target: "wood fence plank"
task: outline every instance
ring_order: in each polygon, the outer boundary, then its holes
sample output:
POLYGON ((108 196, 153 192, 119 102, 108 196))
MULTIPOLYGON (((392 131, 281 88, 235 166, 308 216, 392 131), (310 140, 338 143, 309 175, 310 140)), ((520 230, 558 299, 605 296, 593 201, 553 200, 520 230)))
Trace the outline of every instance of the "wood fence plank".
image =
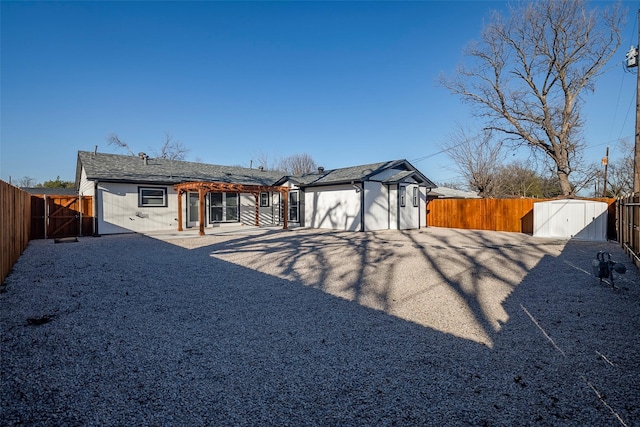
MULTIPOLYGON (((429 201, 427 208, 427 225, 438 227, 517 232, 533 234, 533 203, 554 199, 532 199, 522 198, 520 199, 436 199, 429 201)), ((615 228, 616 218, 615 199, 609 198, 596 198, 591 200, 602 201, 609 204, 609 217, 608 232, 609 238, 615 239, 617 234, 615 228)))
POLYGON ((0 180, 0 243, 2 252, 0 266, 0 282, 4 282, 11 269, 28 244, 29 240, 31 217, 31 206, 30 195, 26 192, 4 181, 0 180))

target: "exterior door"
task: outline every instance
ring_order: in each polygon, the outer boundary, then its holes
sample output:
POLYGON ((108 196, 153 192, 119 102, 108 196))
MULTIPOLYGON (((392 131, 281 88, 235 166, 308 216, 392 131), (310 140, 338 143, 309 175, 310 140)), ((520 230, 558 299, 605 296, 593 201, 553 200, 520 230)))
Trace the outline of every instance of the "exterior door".
POLYGON ((419 190, 414 191, 415 186, 409 185, 404 185, 400 184, 398 190, 398 200, 399 212, 398 219, 399 221, 398 228, 402 230, 411 229, 419 229, 419 190))
POLYGON ((186 194, 188 198, 187 207, 187 227, 195 227, 199 226, 199 194, 196 192, 190 192, 186 194))

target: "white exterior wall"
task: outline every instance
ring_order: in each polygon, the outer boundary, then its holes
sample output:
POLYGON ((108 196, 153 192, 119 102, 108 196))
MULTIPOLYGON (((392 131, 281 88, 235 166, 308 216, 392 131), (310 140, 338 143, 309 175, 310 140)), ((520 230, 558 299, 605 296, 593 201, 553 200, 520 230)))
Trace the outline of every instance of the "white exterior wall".
POLYGON ((98 234, 108 234, 134 232, 145 232, 157 230, 177 230, 177 194, 171 185, 147 185, 112 183, 99 183, 97 199, 98 223, 98 234), (153 188, 167 188, 167 207, 138 207, 138 187, 153 188))
POLYGON ((365 231, 372 231, 385 229, 389 229, 389 220, 390 216, 389 207, 389 193, 388 186, 378 182, 367 182, 364 183, 365 226, 365 231))
MULTIPOLYGON (((240 223, 247 225, 255 225, 255 195, 244 193, 240 195, 240 223)), ((272 193, 270 193, 269 202, 269 207, 259 207, 259 225, 274 225, 274 209, 273 200, 274 198, 272 193)), ((260 203, 258 199, 258 205, 260 203)))
POLYGON ((305 219, 304 226, 313 228, 330 229, 352 231, 360 231, 361 227, 361 194, 351 185, 343 186, 331 186, 312 188, 306 188, 304 193, 304 211, 305 219))
POLYGON ((534 203, 534 237, 573 238, 583 240, 606 241, 607 225, 607 203, 594 201, 576 200, 559 200, 534 203))
POLYGON ((84 170, 84 166, 81 170, 81 177, 79 185, 79 195, 84 196, 94 196, 95 194, 94 181, 88 181, 85 169, 84 170))
MULTIPOLYGON (((158 231, 163 230, 177 230, 178 226, 177 220, 178 216, 177 195, 172 185, 150 185, 111 183, 99 183, 97 197, 94 198, 95 214, 98 219, 98 234, 105 234, 158 231), (153 188, 167 188, 167 207, 138 207, 138 191, 138 187, 153 188)), ((240 214, 241 224, 255 225, 255 200, 252 194, 240 194, 240 214)), ((260 225, 273 225, 273 203, 268 207, 260 208, 260 225)), ((92 195, 94 186, 93 181, 86 181, 79 186, 86 189, 80 195, 92 195)), ((182 209, 183 227, 186 227, 187 215, 187 201, 185 192, 182 202, 182 209)), ((209 220, 209 197, 205 198, 205 214, 206 218, 205 227, 213 227, 209 220)))

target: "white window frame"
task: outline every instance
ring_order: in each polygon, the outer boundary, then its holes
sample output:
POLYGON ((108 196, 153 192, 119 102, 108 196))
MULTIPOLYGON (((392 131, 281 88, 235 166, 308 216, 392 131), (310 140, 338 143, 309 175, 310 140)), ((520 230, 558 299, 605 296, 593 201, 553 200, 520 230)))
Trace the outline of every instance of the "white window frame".
POLYGON ((413 205, 414 207, 418 207, 419 205, 419 187, 413 187, 413 205))
POLYGON ((400 205, 401 207, 405 207, 406 205, 406 186, 402 186, 401 184, 400 189, 400 205))
POLYGON ((270 205, 270 194, 267 192, 261 192, 259 196, 259 206, 262 207, 269 207, 270 205))
POLYGON ((300 190, 291 190, 288 194, 288 206, 289 212, 287 213, 288 217, 288 221, 294 223, 300 223, 300 190), (296 218, 294 221, 291 217, 292 210, 296 212, 296 218), (297 201, 296 203, 291 203, 292 194, 294 194, 297 201))
POLYGON ((138 207, 167 207, 167 187, 138 187, 138 207), (153 191, 154 192, 161 191, 163 195, 146 195, 144 194, 149 191, 153 191), (158 200, 162 203, 149 203, 148 200, 158 200), (147 202, 144 201, 147 200, 147 202))

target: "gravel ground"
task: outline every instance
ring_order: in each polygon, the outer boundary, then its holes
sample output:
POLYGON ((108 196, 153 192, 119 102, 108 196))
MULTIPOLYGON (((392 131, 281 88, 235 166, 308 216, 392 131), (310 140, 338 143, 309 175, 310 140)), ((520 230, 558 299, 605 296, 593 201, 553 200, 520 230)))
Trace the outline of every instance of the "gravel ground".
POLYGON ((170 235, 127 235, 80 238, 78 242, 54 244, 51 240, 32 241, 0 290, 0 425, 74 426, 79 425, 220 425, 335 426, 358 425, 511 426, 515 425, 588 426, 640 425, 640 275, 617 244, 540 239, 521 234, 430 228, 405 232, 348 233, 311 230, 284 231, 248 229, 191 238, 170 235), (627 265, 628 273, 615 278, 616 289, 592 276, 591 262, 599 250, 611 252, 613 259, 627 265))

